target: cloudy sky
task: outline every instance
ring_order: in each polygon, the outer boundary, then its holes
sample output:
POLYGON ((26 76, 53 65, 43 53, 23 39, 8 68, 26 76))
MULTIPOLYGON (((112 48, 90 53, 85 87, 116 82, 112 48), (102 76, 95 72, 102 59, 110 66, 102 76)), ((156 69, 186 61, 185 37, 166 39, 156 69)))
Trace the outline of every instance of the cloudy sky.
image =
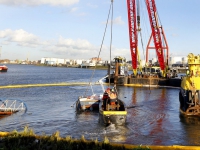
MULTIPOLYGON (((99 52, 102 41, 111 0, 0 0, 0 33, 1 59, 12 59, 10 60, 21 59, 38 60, 44 57, 50 57, 76 59, 88 59, 92 57, 97 57, 99 52)), ((200 54, 200 16, 200 0, 156 0, 156 3, 160 20, 165 32, 170 52, 170 56, 186 56, 191 52, 195 54, 200 54)), ((112 56, 121 56, 130 59, 128 27, 127 14, 127 7, 126 0, 114 0, 114 19, 112 45, 112 56)), ((139 46, 139 49, 142 59, 145 52, 145 48, 151 32, 149 28, 149 20, 148 20, 146 7, 144 4, 144 0, 140 0, 140 7, 142 34, 142 39, 144 46, 139 46)), ((110 25, 108 28, 104 42, 103 48, 101 52, 100 57, 104 59, 109 59, 110 31, 110 25)), ((156 51, 152 50, 150 57, 154 55, 156 51)), ((139 42, 141 45, 141 40, 139 37, 139 42)))

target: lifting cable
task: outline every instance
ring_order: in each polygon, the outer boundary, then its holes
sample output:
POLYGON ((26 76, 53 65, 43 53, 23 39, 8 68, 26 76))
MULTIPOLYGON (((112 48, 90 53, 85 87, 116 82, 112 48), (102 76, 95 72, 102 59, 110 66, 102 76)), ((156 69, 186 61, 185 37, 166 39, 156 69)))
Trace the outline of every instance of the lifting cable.
MULTIPOLYGON (((106 24, 106 26, 104 32, 103 37, 100 48, 97 59, 98 60, 100 56, 100 54, 102 50, 103 44, 105 37, 105 36, 107 29, 108 24, 110 16, 111 8, 114 9, 112 8, 113 6, 112 2, 113 4, 113 0, 111 0, 111 2, 109 10, 107 19, 106 24)), ((88 91, 89 87, 90 84, 91 86, 92 79, 94 76, 96 70, 97 62, 95 63, 95 67, 89 81, 89 85, 88 84, 87 88, 84 95, 86 96, 86 95, 88 91)), ((110 85, 110 76, 109 78, 109 87, 110 85)))
MULTIPOLYGON (((110 44, 110 61, 109 74, 109 89, 110 87, 110 79, 111 65, 111 56, 112 42, 112 34, 113 20, 113 0, 111 0, 112 11, 111 18, 111 31, 110 35, 111 33, 110 37, 111 35, 110 44)), ((114 85, 115 87, 117 86, 115 85, 114 85)), ((114 76, 114 78, 115 78, 115 77, 114 76)), ((115 81, 114 80, 114 82, 115 82, 115 81)))

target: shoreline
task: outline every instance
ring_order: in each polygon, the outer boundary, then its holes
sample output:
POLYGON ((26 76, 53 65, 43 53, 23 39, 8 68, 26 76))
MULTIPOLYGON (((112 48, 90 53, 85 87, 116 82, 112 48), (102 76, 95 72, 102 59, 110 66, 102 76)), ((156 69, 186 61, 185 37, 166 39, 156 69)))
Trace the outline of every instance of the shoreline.
POLYGON ((200 149, 200 146, 193 146, 173 145, 138 145, 128 144, 110 143, 108 138, 106 137, 105 136, 104 141, 100 142, 97 139, 93 140, 86 140, 83 135, 82 135, 80 139, 72 139, 70 135, 64 138, 60 136, 59 130, 51 135, 36 135, 33 130, 34 129, 29 129, 28 127, 24 127, 23 131, 19 132, 15 130, 11 132, 0 132, 0 138, 1 136, 0 144, 0 148, 7 149, 19 149, 23 148, 28 149, 32 147, 32 148, 39 149, 80 149, 84 148, 86 150, 95 149, 99 149, 120 150, 162 150, 166 149, 171 150, 196 150, 200 149))

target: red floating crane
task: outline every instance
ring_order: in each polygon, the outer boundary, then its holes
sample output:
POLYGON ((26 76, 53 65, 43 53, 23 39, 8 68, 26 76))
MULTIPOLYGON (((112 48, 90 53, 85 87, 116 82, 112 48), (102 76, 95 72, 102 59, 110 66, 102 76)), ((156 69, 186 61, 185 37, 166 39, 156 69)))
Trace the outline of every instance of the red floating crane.
MULTIPOLYGON (((149 49, 155 49, 158 60, 160 67, 162 75, 165 76, 166 74, 168 63, 168 46, 164 32, 163 28, 159 26, 157 14, 157 8, 156 10, 155 0, 145 0, 149 17, 150 24, 152 32, 149 40, 147 45, 146 52, 146 64, 148 61, 148 53, 149 49), (150 45, 152 37, 153 37, 154 45, 156 47, 150 47, 150 45), (164 56, 164 52, 165 48, 167 50, 166 59, 164 56)), ((133 72, 135 76, 137 71, 137 66, 138 44, 138 31, 140 31, 139 27, 140 25, 140 19, 139 12, 136 12, 136 0, 127 0, 128 16, 129 30, 130 46, 132 61, 133 72), (138 25, 138 29, 137 27, 138 25)), ((138 1, 137 1, 138 3, 140 2, 138 1)))

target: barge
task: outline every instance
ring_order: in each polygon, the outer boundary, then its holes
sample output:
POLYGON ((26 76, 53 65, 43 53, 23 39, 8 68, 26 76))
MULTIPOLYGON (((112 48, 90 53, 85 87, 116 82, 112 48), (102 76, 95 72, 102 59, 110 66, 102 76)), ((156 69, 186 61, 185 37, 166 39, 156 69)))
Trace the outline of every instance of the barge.
MULTIPOLYGON (((114 68, 114 69, 116 69, 116 65, 115 67, 111 67, 115 65, 108 66, 108 71, 107 73, 108 75, 105 82, 108 83, 114 83, 114 80, 117 85, 132 86, 165 86, 180 87, 181 85, 181 76, 179 76, 180 72, 176 70, 176 71, 172 69, 171 70, 169 69, 166 77, 162 77, 160 71, 160 67, 152 66, 154 67, 148 67, 138 68, 137 73, 137 75, 129 74, 129 70, 126 61, 126 59, 121 57, 117 57, 114 59, 119 59, 119 62, 117 68, 117 73, 118 75, 116 79, 115 76, 115 70, 114 70, 112 74, 109 73, 111 72, 110 70, 114 68)), ((186 74, 184 72, 182 73, 181 71, 181 75, 182 75, 186 74)))

